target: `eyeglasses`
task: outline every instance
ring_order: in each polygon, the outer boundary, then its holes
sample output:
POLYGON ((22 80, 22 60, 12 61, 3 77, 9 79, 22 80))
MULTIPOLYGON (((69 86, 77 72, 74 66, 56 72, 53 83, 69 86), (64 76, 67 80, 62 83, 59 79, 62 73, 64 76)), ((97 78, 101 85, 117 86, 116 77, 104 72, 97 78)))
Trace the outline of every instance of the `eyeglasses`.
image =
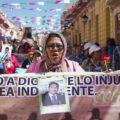
POLYGON ((47 45, 47 48, 50 50, 54 50, 56 47, 57 50, 61 50, 65 47, 62 45, 58 45, 50 44, 52 45, 47 45))

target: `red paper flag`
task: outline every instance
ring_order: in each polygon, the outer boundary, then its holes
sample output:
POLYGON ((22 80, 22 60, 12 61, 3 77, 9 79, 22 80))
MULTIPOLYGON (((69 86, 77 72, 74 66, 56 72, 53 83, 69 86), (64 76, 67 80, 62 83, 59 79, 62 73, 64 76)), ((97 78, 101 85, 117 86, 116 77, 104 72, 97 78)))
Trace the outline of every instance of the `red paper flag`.
POLYGON ((19 21, 18 24, 21 24, 19 21))
POLYGON ((30 8, 29 10, 34 10, 34 8, 30 8))
POLYGON ((50 11, 54 11, 54 9, 50 9, 50 11))
POLYGON ((6 4, 2 4, 2 6, 5 6, 9 4, 7 2, 6 4))
POLYGON ((11 7, 9 9, 11 10, 15 9, 11 7))
POLYGON ((63 21, 61 21, 61 24, 63 24, 63 21))
POLYGON ((18 20, 20 20, 20 18, 15 19, 18 20))
POLYGON ((49 18, 53 16, 48 16, 49 18))
POLYGON ((47 20, 47 22, 50 22, 52 20, 47 20))
POLYGON ((15 16, 12 17, 13 19, 17 17, 15 16))
POLYGON ((49 25, 49 23, 46 23, 46 25, 49 25))
POLYGON ((29 5, 36 5, 36 3, 32 2, 34 3, 29 3, 29 5))
POLYGON ((35 19, 35 17, 31 17, 31 19, 35 19))
POLYGON ((58 0, 53 3, 56 4, 57 4, 61 2, 62 1, 58 0))

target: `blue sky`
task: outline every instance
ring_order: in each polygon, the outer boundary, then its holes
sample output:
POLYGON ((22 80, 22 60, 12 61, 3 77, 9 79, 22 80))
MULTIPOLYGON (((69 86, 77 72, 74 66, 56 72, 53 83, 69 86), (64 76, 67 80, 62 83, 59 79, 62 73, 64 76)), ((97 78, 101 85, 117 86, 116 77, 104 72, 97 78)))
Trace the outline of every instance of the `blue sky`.
POLYGON ((1 4, 0 8, 7 16, 10 20, 16 24, 16 26, 27 27, 37 28, 38 30, 43 31, 56 31, 60 29, 60 22, 61 16, 64 11, 64 3, 65 1, 69 2, 69 0, 0 0, 0 4, 1 4), (61 2, 57 4, 53 4, 57 1, 61 1, 61 2), (30 3, 35 3, 35 5, 30 5, 30 3), (17 23, 21 23, 21 25, 19 24, 17 23), (43 4, 44 2, 44 6, 43 4))

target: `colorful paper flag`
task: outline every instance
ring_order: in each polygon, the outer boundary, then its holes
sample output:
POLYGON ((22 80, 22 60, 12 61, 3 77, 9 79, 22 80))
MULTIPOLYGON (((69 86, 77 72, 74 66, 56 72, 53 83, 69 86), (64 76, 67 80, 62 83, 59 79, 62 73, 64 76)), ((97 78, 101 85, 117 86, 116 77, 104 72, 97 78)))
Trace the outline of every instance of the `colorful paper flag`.
POLYGON ((36 5, 36 3, 32 2, 33 3, 29 3, 29 5, 36 5))

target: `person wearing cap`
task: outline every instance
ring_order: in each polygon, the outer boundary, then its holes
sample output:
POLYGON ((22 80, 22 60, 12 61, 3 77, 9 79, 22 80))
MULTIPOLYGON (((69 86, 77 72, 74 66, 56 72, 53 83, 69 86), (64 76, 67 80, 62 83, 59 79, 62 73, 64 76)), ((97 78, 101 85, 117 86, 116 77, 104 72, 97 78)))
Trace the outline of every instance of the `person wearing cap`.
POLYGON ((67 59, 68 58, 64 58, 66 57, 67 48, 67 44, 66 40, 63 35, 57 32, 53 32, 49 33, 43 41, 44 58, 40 61, 42 62, 36 62, 30 65, 31 66, 27 69, 26 73, 36 73, 53 72, 79 72, 83 73, 84 71, 78 63, 67 59))
POLYGON ((33 54, 32 62, 40 62, 42 59, 42 55, 41 51, 37 50, 35 50, 33 54))
POLYGON ((87 42, 87 44, 86 42, 83 48, 83 54, 82 52, 80 56, 79 54, 79 62, 78 60, 79 64, 79 65, 83 66, 81 67, 84 68, 84 61, 87 59, 89 59, 89 49, 92 45, 92 43, 91 42, 87 42))
POLYGON ((23 61, 22 68, 28 68, 29 66, 32 62, 33 52, 35 52, 31 49, 28 49, 27 54, 27 58, 23 61))
POLYGON ((84 69, 86 69, 86 71, 95 72, 101 72, 106 70, 105 65, 100 61, 101 55, 100 50, 101 52, 101 47, 100 47, 96 45, 92 45, 89 50, 90 59, 85 60, 84 63, 84 69))
POLYGON ((76 58, 75 56, 74 61, 78 62, 79 64, 80 65, 81 65, 83 61, 82 57, 83 59, 84 55, 82 47, 83 47, 82 44, 80 45, 78 45, 76 49, 76 58))
POLYGON ((120 46, 116 46, 113 53, 112 64, 112 69, 113 71, 120 70, 120 46))

